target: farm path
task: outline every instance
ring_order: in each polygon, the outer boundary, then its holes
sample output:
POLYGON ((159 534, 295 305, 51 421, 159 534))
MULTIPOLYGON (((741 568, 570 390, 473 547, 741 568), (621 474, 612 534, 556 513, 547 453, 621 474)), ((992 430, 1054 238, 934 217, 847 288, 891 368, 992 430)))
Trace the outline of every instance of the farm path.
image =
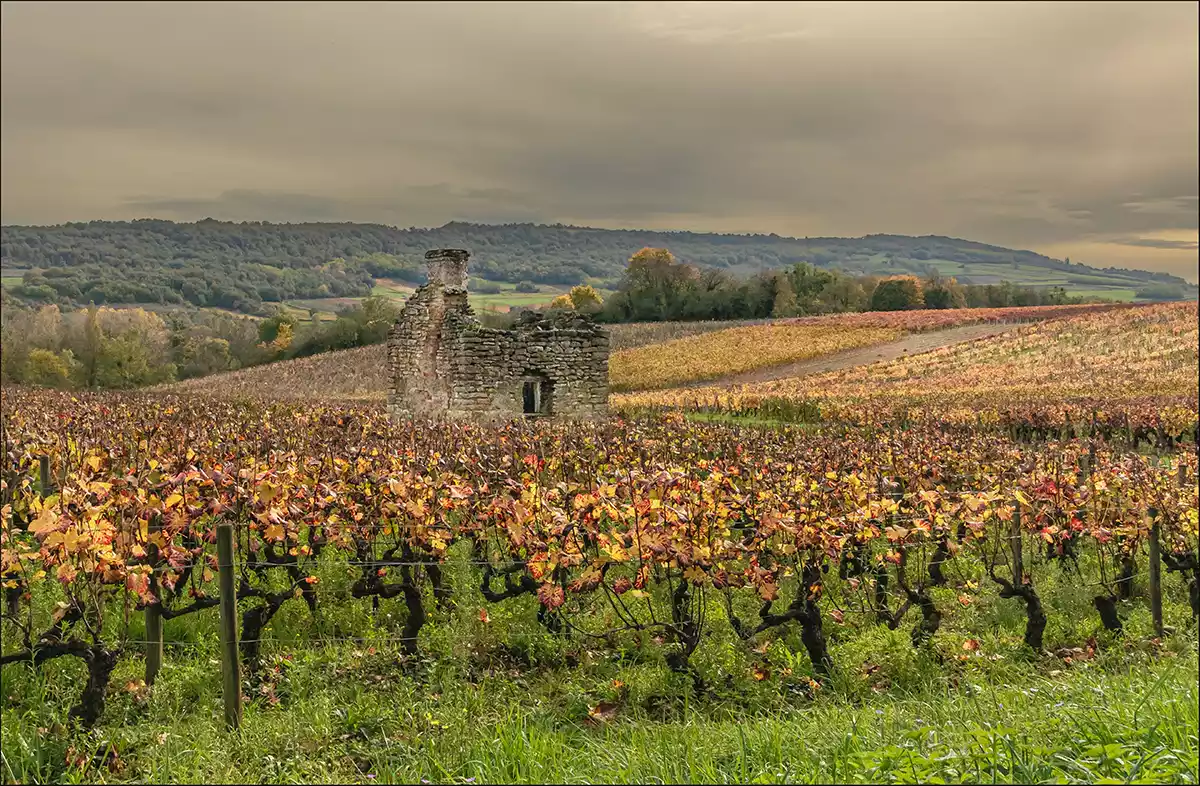
POLYGON ((894 341, 845 351, 776 366, 762 368, 721 378, 685 383, 681 388, 720 387, 766 382, 782 379, 800 377, 893 360, 909 355, 918 354, 954 344, 985 338, 1016 329, 1022 325, 1010 323, 998 324, 975 324, 934 331, 911 334, 894 341))

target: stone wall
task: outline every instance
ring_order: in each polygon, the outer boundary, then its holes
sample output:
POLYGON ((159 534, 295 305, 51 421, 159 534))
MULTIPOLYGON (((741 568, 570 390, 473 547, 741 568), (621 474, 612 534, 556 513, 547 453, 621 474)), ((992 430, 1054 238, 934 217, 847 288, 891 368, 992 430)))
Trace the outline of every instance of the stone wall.
POLYGON ((410 297, 387 339, 392 382, 388 409, 393 417, 504 419, 523 417, 530 408, 538 415, 572 418, 600 417, 607 414, 609 334, 586 317, 570 313, 545 315, 526 311, 513 331, 483 328, 469 306, 466 286, 467 251, 450 249, 427 252, 430 281, 410 297))

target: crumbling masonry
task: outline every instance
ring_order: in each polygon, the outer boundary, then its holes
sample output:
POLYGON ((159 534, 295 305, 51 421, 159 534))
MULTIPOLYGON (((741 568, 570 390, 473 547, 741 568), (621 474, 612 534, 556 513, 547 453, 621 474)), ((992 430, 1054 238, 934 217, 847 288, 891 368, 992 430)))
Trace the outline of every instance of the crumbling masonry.
POLYGON ((387 339, 391 381, 388 401, 389 413, 394 418, 508 419, 526 416, 593 418, 607 413, 609 335, 587 317, 577 314, 524 312, 513 330, 483 328, 468 303, 467 278, 468 251, 456 249, 427 251, 428 281, 409 298, 387 339))

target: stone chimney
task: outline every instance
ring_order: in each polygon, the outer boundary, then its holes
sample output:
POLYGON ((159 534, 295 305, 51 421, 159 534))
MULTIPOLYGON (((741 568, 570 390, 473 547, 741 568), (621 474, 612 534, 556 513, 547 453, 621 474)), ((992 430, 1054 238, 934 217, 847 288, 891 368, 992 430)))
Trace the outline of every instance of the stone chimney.
POLYGON ((428 282, 431 284, 440 283, 444 288, 465 290, 467 286, 467 269, 470 253, 463 249, 434 249, 425 253, 428 271, 428 282))

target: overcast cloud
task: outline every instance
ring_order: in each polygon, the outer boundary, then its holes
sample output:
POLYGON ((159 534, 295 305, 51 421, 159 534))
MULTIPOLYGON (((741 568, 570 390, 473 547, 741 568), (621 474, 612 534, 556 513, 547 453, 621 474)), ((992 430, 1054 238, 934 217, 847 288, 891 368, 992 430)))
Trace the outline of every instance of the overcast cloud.
POLYGON ((1198 222, 1198 28, 1196 3, 576 3, 129 3, 3 2, 0 41, 0 219, 7 224, 146 217, 286 221, 343 220, 430 227, 450 220, 562 222, 610 227, 774 232, 788 235, 943 234, 1033 250, 1083 262, 1171 271, 1196 281, 1198 222))

